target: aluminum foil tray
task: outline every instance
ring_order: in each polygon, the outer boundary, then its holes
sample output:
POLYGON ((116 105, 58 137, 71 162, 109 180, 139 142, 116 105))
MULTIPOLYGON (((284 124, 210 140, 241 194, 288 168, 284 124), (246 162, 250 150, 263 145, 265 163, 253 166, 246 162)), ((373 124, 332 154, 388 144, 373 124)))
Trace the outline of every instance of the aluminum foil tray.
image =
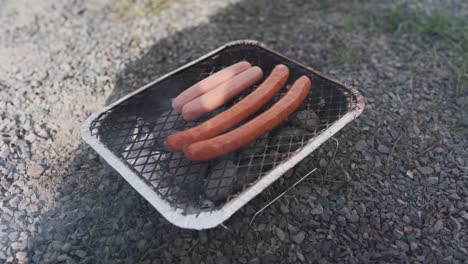
POLYGON ((365 103, 363 96, 354 88, 291 59, 257 41, 242 40, 229 43, 171 72, 118 100, 100 111, 91 115, 84 123, 81 130, 82 138, 93 148, 169 221, 178 227, 194 229, 207 229, 219 225, 337 132, 362 113, 365 103), (292 82, 302 75, 306 75, 312 79, 312 90, 299 109, 286 121, 269 133, 232 154, 207 162, 193 162, 187 159, 180 153, 173 153, 166 150, 163 145, 163 140, 171 133, 194 126, 228 108, 251 92, 257 86, 253 87, 210 115, 194 122, 186 122, 171 107, 171 99, 198 81, 221 69, 244 59, 262 68, 267 77, 274 66, 280 63, 287 65, 291 72, 287 85, 259 113, 269 107, 283 95, 292 82))

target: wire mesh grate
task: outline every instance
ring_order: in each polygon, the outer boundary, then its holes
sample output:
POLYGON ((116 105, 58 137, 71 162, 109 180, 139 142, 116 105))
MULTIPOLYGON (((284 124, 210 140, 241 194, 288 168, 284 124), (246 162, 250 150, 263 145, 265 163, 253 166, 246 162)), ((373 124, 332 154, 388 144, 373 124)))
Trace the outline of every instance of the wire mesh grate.
POLYGON ((174 207, 182 210, 187 214, 194 214, 204 211, 217 210, 251 186, 271 170, 292 156, 312 139, 329 127, 347 113, 353 110, 356 98, 348 90, 336 83, 269 51, 254 45, 239 45, 227 48, 157 83, 142 92, 131 97, 102 114, 90 124, 90 133, 95 136, 141 178, 145 181, 162 197, 174 207), (186 159, 182 153, 171 153, 164 148, 163 142, 169 134, 194 126, 230 107, 254 90, 257 86, 252 87, 219 109, 195 122, 187 122, 171 108, 171 99, 196 82, 223 68, 244 59, 255 65, 259 65, 267 76, 274 66, 280 63, 287 65, 292 70, 287 85, 266 105, 257 114, 261 113, 282 97, 294 80, 305 74, 312 79, 313 87, 307 98, 296 112, 281 125, 250 144, 235 152, 215 160, 207 162, 196 162, 186 159))

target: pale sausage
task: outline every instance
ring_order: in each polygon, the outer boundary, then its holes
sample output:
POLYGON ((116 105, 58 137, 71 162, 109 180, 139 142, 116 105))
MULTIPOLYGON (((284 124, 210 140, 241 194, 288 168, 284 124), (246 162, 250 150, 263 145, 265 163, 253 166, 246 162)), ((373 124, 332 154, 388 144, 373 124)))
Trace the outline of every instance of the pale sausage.
POLYGON ((182 109, 182 115, 185 120, 190 121, 194 120, 206 114, 211 112, 230 100, 260 80, 263 76, 263 72, 259 67, 255 66, 250 68, 243 72, 235 76, 231 79, 221 84, 215 88, 201 96, 185 104, 182 109))
POLYGON ((251 67, 251 64, 246 61, 242 61, 217 72, 193 85, 184 91, 175 98, 172 103, 173 108, 179 113, 182 111, 182 107, 187 103, 192 100, 202 95, 218 86, 220 84, 230 79, 236 75, 246 70, 251 67))

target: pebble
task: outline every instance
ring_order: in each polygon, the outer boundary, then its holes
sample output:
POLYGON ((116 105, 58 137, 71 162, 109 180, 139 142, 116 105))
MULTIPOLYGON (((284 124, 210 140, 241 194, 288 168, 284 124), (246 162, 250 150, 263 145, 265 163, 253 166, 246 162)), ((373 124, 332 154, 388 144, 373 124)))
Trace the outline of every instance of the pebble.
POLYGON ((58 256, 57 259, 59 261, 64 261, 68 259, 69 258, 68 255, 64 254, 62 254, 58 256))
POLYGON ((378 149, 379 152, 384 154, 388 154, 390 153, 390 149, 387 146, 380 144, 377 149, 378 149))
POLYGON ((310 211, 312 215, 318 215, 322 214, 324 210, 322 206, 323 205, 318 204, 314 207, 313 207, 311 211, 310 211))
POLYGON ((431 177, 427 178, 428 183, 435 185, 436 184, 439 182, 439 178, 437 177, 431 177))
POLYGON ((359 219, 359 215, 358 215, 356 210, 352 210, 352 212, 348 212, 350 211, 345 207, 344 209, 343 207, 343 213, 348 220, 355 223, 356 221, 357 223, 359 219))
POLYGON ((35 178, 39 177, 44 173, 45 169, 42 165, 36 164, 34 164, 30 166, 27 171, 28 175, 32 176, 30 177, 35 177, 35 178))
POLYGON ((338 215, 337 220, 341 227, 342 226, 346 226, 346 221, 345 217, 341 216, 339 216, 338 215))
POLYGON ((13 250, 18 251, 25 250, 27 247, 27 241, 23 240, 23 241, 14 242, 10 245, 13 250))
POLYGON ((286 239, 286 235, 282 229, 278 228, 276 228, 276 234, 281 241, 284 241, 286 239))
POLYGON ((418 168, 418 171, 424 175, 430 175, 434 173, 434 170, 430 167, 422 167, 418 168))
POLYGON ((409 170, 406 172, 406 174, 407 176, 412 179, 414 178, 414 174, 413 171, 409 170))
POLYGON ((18 239, 19 235, 19 233, 17 232, 10 232, 8 235, 9 240, 12 242, 16 241, 18 239))
POLYGON ((411 219, 406 215, 404 215, 402 220, 404 220, 402 221, 408 224, 411 223, 411 219))
POLYGON ((320 167, 324 168, 325 167, 329 164, 328 163, 325 159, 320 159, 319 166, 320 164, 320 167))
POLYGON ((72 246, 70 243, 67 243, 63 244, 63 245, 61 249, 63 252, 69 252, 72 246))
POLYGON ((28 257, 28 253, 25 251, 19 251, 21 252, 17 252, 15 256, 19 263, 22 263, 26 262, 28 257))
POLYGON ((296 254, 297 258, 302 262, 304 262, 305 261, 305 257, 304 256, 301 252, 297 251, 296 254))
POLYGON ((359 140, 355 145, 355 147, 354 145, 355 150, 362 152, 363 151, 367 148, 367 144, 365 140, 359 140))
POLYGON ((20 198, 17 196, 14 197, 8 202, 11 207, 16 208, 20 202, 20 198))
POLYGON ((81 258, 83 258, 87 256, 87 253, 85 251, 81 250, 76 250, 72 253, 75 255, 81 258))
POLYGON ((460 215, 463 219, 468 220, 468 213, 466 211, 462 210, 460 213, 460 215))
POLYGON ((437 232, 443 229, 444 225, 443 221, 440 219, 434 224, 433 228, 435 229, 433 230, 437 232))
POLYGON ((449 195, 449 199, 450 198, 454 200, 460 200, 461 198, 457 193, 453 193, 449 195))
POLYGON ((259 258, 257 257, 252 258, 248 263, 251 264, 260 264, 261 262, 259 258))
POLYGON ((292 239, 295 243, 300 244, 304 241, 305 237, 305 232, 301 231, 299 233, 293 236, 292 235, 292 239))

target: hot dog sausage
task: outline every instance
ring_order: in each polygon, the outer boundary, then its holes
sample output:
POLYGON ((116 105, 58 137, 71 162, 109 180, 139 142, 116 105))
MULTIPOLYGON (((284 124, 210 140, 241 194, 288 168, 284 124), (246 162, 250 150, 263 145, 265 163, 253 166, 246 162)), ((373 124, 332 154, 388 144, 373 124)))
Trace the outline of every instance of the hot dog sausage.
POLYGON ((210 76, 202 80, 184 91, 175 98, 172 103, 172 107, 179 113, 182 111, 182 107, 187 103, 192 100, 200 96, 213 89, 220 84, 230 79, 236 75, 246 70, 251 67, 251 64, 245 61, 240 61, 242 62, 237 63, 217 72, 210 76))
POLYGON ((215 88, 201 96, 185 104, 182 109, 182 115, 185 120, 189 121, 194 120, 214 110, 242 92, 243 91, 257 82, 263 77, 263 72, 259 67, 255 66, 250 68, 243 72, 235 76, 231 79, 221 84, 215 88))
POLYGON ((263 83, 247 96, 230 108, 197 126, 189 129, 172 134, 167 138, 165 143, 169 150, 174 151, 182 151, 183 147, 195 142, 211 138, 223 133, 238 124, 257 111, 264 105, 283 87, 287 80, 289 75, 289 69, 283 65, 277 65, 263 83))
POLYGON ((295 82, 284 96, 269 109, 255 118, 243 125, 231 131, 213 138, 193 143, 184 149, 185 156, 190 160, 205 161, 218 157, 236 150, 243 146, 248 144, 269 131, 278 125, 297 109, 306 97, 311 88, 311 82, 308 77, 302 76, 295 82))

